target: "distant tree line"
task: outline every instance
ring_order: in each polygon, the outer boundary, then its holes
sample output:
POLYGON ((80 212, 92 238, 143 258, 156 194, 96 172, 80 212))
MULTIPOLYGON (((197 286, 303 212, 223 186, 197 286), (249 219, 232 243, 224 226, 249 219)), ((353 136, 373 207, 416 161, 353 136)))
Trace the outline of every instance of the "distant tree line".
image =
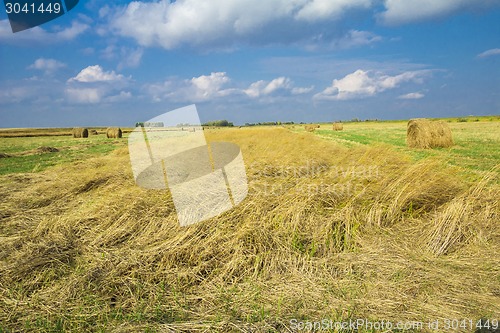
POLYGON ((291 125, 295 124, 293 121, 289 122, 284 122, 279 121, 275 122, 267 122, 249 123, 245 123, 245 126, 268 126, 285 125, 291 125))
POLYGON ((367 119, 363 120, 358 118, 353 118, 350 120, 344 122, 364 122, 362 121, 367 122, 377 122, 380 120, 376 118, 374 119, 367 119))
MULTIPOLYGON (((245 126, 249 127, 254 126, 272 126, 289 125, 293 125, 297 123, 290 121, 284 122, 278 121, 273 122, 269 122, 245 123, 245 126)), ((221 127, 234 127, 234 123, 226 120, 217 120, 205 122, 202 126, 221 127)), ((164 122, 137 122, 135 127, 164 127, 164 122)), ((378 119, 367 119, 363 120, 358 118, 353 118, 343 122, 375 122, 380 120, 378 119)), ((177 124, 177 127, 183 127, 196 126, 186 123, 177 124)), ((298 124, 305 124, 303 121, 298 124)))
POLYGON ((164 123, 162 122, 136 122, 135 127, 164 127, 164 123))
POLYGON ((229 122, 226 120, 217 120, 213 121, 209 121, 201 125, 203 126, 207 126, 222 127, 232 127, 234 126, 233 122, 229 122))

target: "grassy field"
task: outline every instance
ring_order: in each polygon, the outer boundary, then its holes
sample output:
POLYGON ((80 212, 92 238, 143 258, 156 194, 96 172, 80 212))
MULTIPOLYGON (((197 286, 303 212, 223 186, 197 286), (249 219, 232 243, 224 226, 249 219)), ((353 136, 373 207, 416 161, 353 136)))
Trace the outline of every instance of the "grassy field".
POLYGON ((118 148, 127 146, 126 140, 108 140, 104 134, 92 135, 88 138, 78 140, 71 137, 68 131, 63 129, 50 131, 32 131, 31 134, 36 136, 32 137, 29 130, 15 131, 0 130, 0 156, 7 156, 0 159, 0 175, 14 173, 18 173, 42 171, 49 167, 67 163, 92 157, 102 156, 118 148), (59 151, 55 152, 45 151, 43 147, 55 148, 59 151))
POLYGON ((0 332, 195 332, 290 332, 299 330, 298 323, 318 322, 324 319, 336 322, 363 319, 372 322, 407 323, 407 328, 378 330, 363 326, 358 332, 472 332, 470 325, 446 330, 446 320, 472 320, 474 326, 479 318, 500 319, 500 182, 500 121, 450 121, 456 144, 451 149, 409 150, 405 145, 405 122, 347 123, 342 132, 333 132, 327 124, 313 133, 305 133, 302 126, 219 129, 204 131, 208 141, 232 141, 241 147, 247 171, 249 194, 241 204, 222 215, 185 228, 179 227, 170 192, 137 188, 131 171, 126 139, 106 139, 103 134, 79 140, 68 136, 0 137, 0 270, 0 332), (438 331, 428 328, 428 321, 440 323, 438 331), (58 148, 56 153, 40 147, 58 148))
POLYGON ((500 138, 500 118, 495 121, 467 122, 453 122, 449 123, 453 133, 455 145, 450 148, 444 148, 429 150, 416 150, 407 148, 405 140, 406 136, 406 122, 349 123, 344 125, 344 131, 331 131, 331 125, 323 125, 315 133, 325 138, 330 139, 347 147, 351 147, 359 145, 371 145, 384 144, 389 145, 397 150, 410 155, 416 160, 432 156, 441 157, 449 164, 472 170, 487 171, 495 167, 500 159, 500 150, 498 146, 500 138))

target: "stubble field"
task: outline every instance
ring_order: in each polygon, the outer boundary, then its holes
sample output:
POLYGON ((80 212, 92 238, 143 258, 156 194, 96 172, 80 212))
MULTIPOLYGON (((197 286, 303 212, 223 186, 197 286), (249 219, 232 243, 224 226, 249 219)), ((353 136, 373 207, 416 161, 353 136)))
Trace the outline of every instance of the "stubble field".
MULTIPOLYGON (((471 320, 474 326, 479 318, 500 319, 500 181, 500 122, 494 117, 474 122, 450 122, 456 144, 452 148, 428 150, 407 149, 405 143, 406 122, 346 123, 343 131, 335 132, 326 123, 313 133, 304 132, 303 126, 214 129, 204 131, 208 141, 229 141, 240 145, 245 163, 250 193, 237 207, 217 217, 185 228, 179 227, 170 192, 137 188, 132 175, 126 139, 107 139, 101 134, 84 139, 72 139, 62 130, 44 132, 46 136, 17 136, 0 131, 0 332, 131 332, 219 331, 252 332, 295 331, 313 322, 334 323, 353 321, 405 323, 407 328, 384 330, 404 332, 435 332, 427 324, 438 320, 440 331, 446 331, 446 320, 471 320), (41 147, 57 148, 54 152, 41 147)), ((360 332, 377 332, 369 327, 359 327, 360 332)), ((465 325, 454 331, 474 331, 465 325)), ((326 326, 334 332, 339 326, 326 326)), ((31 130, 16 130, 28 135, 31 130)))

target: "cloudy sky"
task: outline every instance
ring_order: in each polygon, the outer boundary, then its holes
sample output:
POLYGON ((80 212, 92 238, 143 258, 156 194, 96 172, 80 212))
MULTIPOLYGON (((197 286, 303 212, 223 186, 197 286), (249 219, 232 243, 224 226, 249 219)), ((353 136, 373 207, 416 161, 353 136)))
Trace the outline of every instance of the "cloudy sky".
POLYGON ((137 121, 144 121, 170 110, 195 103, 203 121, 225 119, 241 124, 248 122, 275 121, 309 122, 375 118, 384 119, 500 114, 500 0, 268 0, 264 1, 234 0, 120 1, 84 0, 65 15, 39 27, 13 34, 3 7, 0 13, 0 127, 105 126, 109 125, 130 126, 137 121))

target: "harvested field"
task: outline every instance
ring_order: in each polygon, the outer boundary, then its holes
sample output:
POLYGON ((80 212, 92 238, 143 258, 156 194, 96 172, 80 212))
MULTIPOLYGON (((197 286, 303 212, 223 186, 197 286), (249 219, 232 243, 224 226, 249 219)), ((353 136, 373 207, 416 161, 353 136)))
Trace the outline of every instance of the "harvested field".
MULTIPOLYGON (((500 312, 499 291, 500 261, 495 254, 500 252, 499 166, 487 170, 475 169, 473 175, 465 173, 470 164, 450 165, 440 151, 416 160, 404 143, 405 124, 401 124, 402 146, 363 144, 348 147, 338 142, 307 133, 278 128, 254 128, 207 130, 205 134, 210 142, 228 141, 240 145, 247 170, 249 193, 241 205, 219 216, 185 228, 179 227, 169 191, 145 190, 134 185, 126 143, 91 158, 64 162, 39 172, 4 174, 0 183, 1 230, 0 279, 0 323, 2 330, 25 331, 289 331, 292 319, 317 321, 320 317, 340 321, 358 318, 392 321, 418 321, 448 318, 469 318, 494 317, 500 312)), ((457 145, 465 135, 469 143, 482 138, 473 127, 470 132, 457 134, 457 145)), ((88 139, 104 147, 111 141, 94 136, 88 139)), ((44 140, 43 146, 56 146, 61 138, 55 137, 52 145, 44 140)), ((83 141, 65 139, 78 145, 83 141)), ((490 160, 478 159, 477 164, 490 160)))

